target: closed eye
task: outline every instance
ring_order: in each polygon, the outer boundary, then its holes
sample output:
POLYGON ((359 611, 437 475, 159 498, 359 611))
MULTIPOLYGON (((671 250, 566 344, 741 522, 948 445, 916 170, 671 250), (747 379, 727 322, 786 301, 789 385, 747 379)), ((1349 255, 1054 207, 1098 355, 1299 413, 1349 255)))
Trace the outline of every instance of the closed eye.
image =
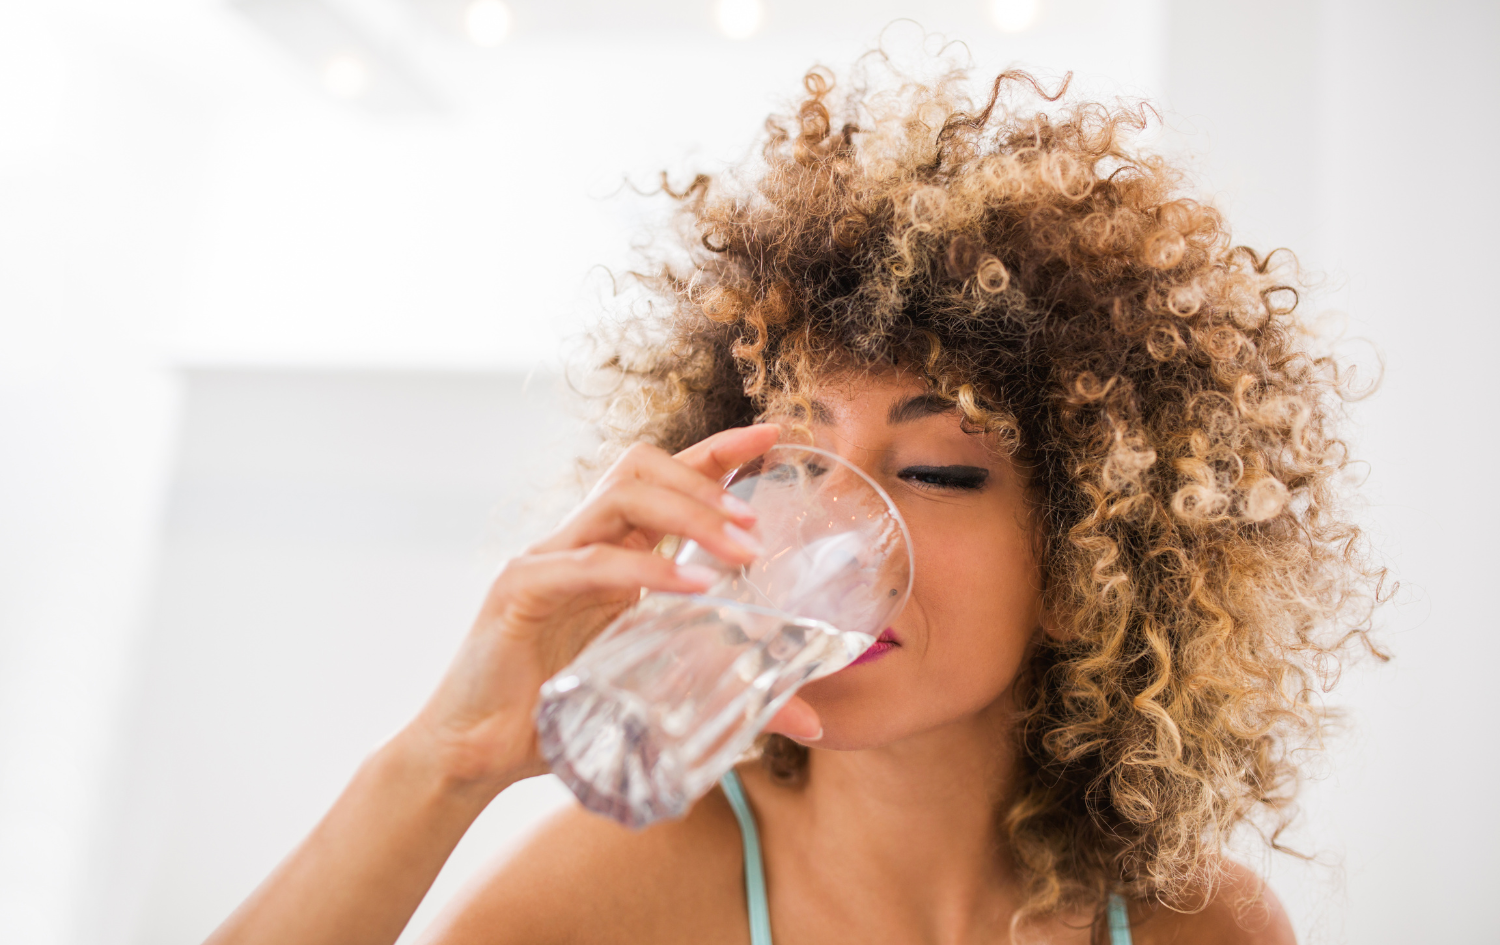
POLYGON ((897 473, 899 478, 924 488, 960 491, 977 491, 985 486, 991 471, 981 467, 958 465, 951 466, 910 466, 904 468, 897 473))

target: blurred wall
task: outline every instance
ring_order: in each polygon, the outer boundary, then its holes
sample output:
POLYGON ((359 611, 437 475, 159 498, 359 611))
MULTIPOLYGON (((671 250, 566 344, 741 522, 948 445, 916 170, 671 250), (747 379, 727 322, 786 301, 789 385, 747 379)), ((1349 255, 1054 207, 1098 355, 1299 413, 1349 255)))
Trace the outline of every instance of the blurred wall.
MULTIPOLYGON (((1497 188, 1481 164, 1495 143, 1497 7, 1483 2, 1281 0, 1252 7, 1213 0, 1049 0, 1026 31, 1001 33, 981 2, 768 4, 760 32, 740 42, 715 34, 709 3, 515 4, 514 32, 495 49, 467 49, 402 0, 311 3, 358 31, 411 93, 389 110, 328 94, 322 77, 239 2, 62 0, 47 6, 0 5, 0 535, 0 938, 31 943, 177 943, 200 939, 317 817, 359 758, 413 710, 449 655, 496 562, 558 509, 521 513, 524 500, 548 495, 578 436, 555 385, 560 347, 600 306, 596 262, 616 266, 652 207, 615 194, 625 173, 638 182, 735 158, 810 62, 845 63, 901 14, 968 42, 982 72, 1017 61, 1053 74, 1076 68, 1083 89, 1151 96, 1169 109, 1161 146, 1198 161, 1197 184, 1256 246, 1292 245, 1323 285, 1310 308, 1347 313, 1345 352, 1388 371, 1381 392, 1355 410, 1357 451, 1370 461, 1367 522, 1406 586, 1386 622, 1393 664, 1352 670, 1335 697, 1352 724, 1311 788, 1297 841, 1323 863, 1262 862, 1308 942, 1488 942, 1500 817, 1479 799, 1495 775, 1486 674, 1500 647, 1483 589, 1497 513, 1458 483, 1500 458, 1486 438, 1485 384, 1496 321, 1486 282, 1497 188)), ((545 778, 509 792, 474 829, 423 909, 428 915, 472 866, 562 795, 545 778)))
MULTIPOLYGON (((457 647, 499 562, 539 536, 576 495, 570 458, 588 447, 577 419, 561 408, 557 380, 504 373, 221 369, 188 371, 173 484, 161 544, 157 583, 113 775, 82 941, 166 943, 200 941, 307 832, 365 756, 415 714, 457 647)), ((567 792, 551 778, 527 782, 492 806, 445 872, 427 911, 485 856, 567 792)))
POLYGON ((197 221, 195 208, 211 131, 209 117, 178 84, 160 82, 135 49, 123 62, 91 32, 71 35, 62 27, 59 7, 0 3, 0 937, 8 941, 63 943, 73 917, 83 911, 82 866, 90 856, 120 702, 128 693, 136 635, 150 592, 160 514, 168 487, 178 390, 162 358, 197 221))
POLYGON ((1382 641, 1396 659, 1351 670, 1330 701, 1347 711, 1347 729, 1305 796, 1305 818, 1289 841, 1318 859, 1316 864, 1281 857, 1265 864, 1305 938, 1356 942, 1489 942, 1496 938, 1488 893, 1500 879, 1493 858, 1479 853, 1500 843, 1500 811, 1483 799, 1500 772, 1486 733, 1500 715, 1487 697, 1500 646, 1488 585, 1500 510, 1459 483, 1500 460, 1489 403, 1490 357, 1500 339, 1490 275, 1500 240, 1490 223, 1500 211, 1500 189, 1485 157, 1500 145, 1494 114, 1500 95, 1500 6, 1474 2, 1240 4, 1183 0, 1171 6, 1167 94, 1182 126, 1206 133, 1205 177, 1243 233, 1261 247, 1293 245, 1319 288, 1312 305, 1345 326, 1340 350, 1372 377, 1385 365, 1380 391, 1354 409, 1353 436, 1371 536, 1404 586, 1385 615, 1382 641))

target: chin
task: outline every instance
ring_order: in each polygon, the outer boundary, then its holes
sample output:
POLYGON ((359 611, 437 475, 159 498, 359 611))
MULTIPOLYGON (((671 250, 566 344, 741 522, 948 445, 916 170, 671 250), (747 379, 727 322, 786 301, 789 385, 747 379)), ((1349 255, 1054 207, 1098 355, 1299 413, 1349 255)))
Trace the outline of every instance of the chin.
POLYGON ((824 733, 822 738, 804 745, 838 751, 853 751, 883 748, 920 734, 989 715, 992 710, 1000 710, 1004 719, 1010 718, 1011 685, 1019 668, 1019 655, 1013 664, 998 661, 989 665, 971 663, 944 673, 921 672, 902 662, 899 649, 881 659, 849 668, 807 684, 798 692, 818 714, 824 733))
POLYGON ((895 685, 888 675, 869 672, 881 667, 877 663, 853 668, 859 675, 834 674, 806 685, 798 692, 817 712, 823 727, 823 737, 817 741, 803 743, 810 747, 841 751, 863 750, 883 747, 914 733, 912 721, 922 715, 902 686, 895 685))

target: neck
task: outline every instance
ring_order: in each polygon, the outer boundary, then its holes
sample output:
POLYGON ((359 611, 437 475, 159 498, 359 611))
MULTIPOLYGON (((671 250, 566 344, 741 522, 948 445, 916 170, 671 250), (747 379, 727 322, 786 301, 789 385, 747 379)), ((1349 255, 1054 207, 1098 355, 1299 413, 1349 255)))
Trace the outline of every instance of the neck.
POLYGON ((877 749, 854 751, 812 751, 802 807, 803 850, 818 867, 817 881, 830 890, 879 891, 881 912, 900 911, 930 940, 960 941, 980 930, 1007 921, 1018 899, 1015 877, 1000 835, 997 808, 1013 784, 1016 760, 1009 700, 1001 700, 975 716, 877 749))

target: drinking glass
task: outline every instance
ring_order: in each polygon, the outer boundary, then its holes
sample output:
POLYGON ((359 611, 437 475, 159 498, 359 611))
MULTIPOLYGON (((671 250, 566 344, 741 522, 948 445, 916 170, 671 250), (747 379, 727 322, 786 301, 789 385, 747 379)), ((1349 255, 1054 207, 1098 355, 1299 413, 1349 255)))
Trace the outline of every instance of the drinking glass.
POLYGON ((615 620, 566 667, 543 685, 535 715, 541 751, 553 770, 587 808, 634 828, 683 814, 750 747, 758 733, 803 684, 842 669, 866 650, 907 602, 912 582, 912 551, 907 527, 886 492, 862 470, 831 452, 808 446, 780 443, 727 476, 724 488, 755 508, 758 518, 750 531, 767 553, 744 566, 727 564, 690 540, 676 554, 678 564, 706 565, 720 573, 720 579, 701 594, 648 593, 615 620))

